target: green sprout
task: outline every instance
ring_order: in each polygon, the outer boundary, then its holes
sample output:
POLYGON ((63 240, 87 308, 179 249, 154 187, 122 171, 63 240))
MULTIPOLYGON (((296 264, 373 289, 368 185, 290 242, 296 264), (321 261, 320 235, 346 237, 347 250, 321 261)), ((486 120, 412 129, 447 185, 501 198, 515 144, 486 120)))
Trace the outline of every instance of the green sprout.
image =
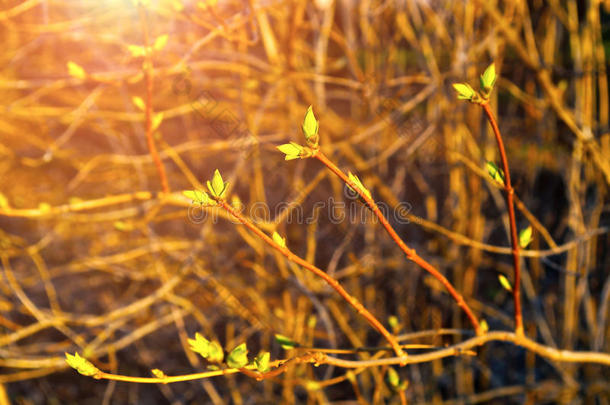
POLYGON ((453 87, 458 93, 458 99, 462 99, 472 101, 475 97, 477 94, 476 92, 469 84, 465 83, 455 83, 454 82, 453 87))
POLYGON ((392 315, 388 317, 388 323, 390 327, 394 330, 396 330, 399 326, 399 322, 398 318, 394 315, 392 315))
POLYGON ((481 320, 480 325, 480 326, 483 333, 487 333, 489 330, 489 326, 486 320, 485 319, 481 320))
POLYGON ((290 143, 277 146, 278 150, 286 155, 285 158, 286 161, 305 157, 304 156, 304 151, 305 153, 304 147, 294 142, 290 142, 290 143))
POLYGON ((187 339, 190 346, 190 349, 196 353, 200 354, 203 358, 207 359, 210 354, 210 344, 211 342, 206 339, 200 334, 197 332, 194 339, 187 339))
POLYGON ((261 372, 262 373, 269 371, 270 356, 270 352, 260 352, 254 359, 254 363, 256 367, 257 371, 261 372))
POLYGON ((200 334, 196 332, 195 339, 187 339, 191 350, 199 354, 210 362, 215 363, 221 363, 224 357, 224 353, 222 348, 220 344, 216 341, 210 341, 205 338, 200 334))
POLYGON ((498 274, 498 279, 503 288, 508 291, 511 292, 513 291, 511 283, 508 280, 504 275, 500 274, 499 276, 498 274))
POLYGON ((285 238, 283 238, 276 232, 274 232, 272 236, 273 241, 279 245, 280 247, 285 248, 286 246, 286 242, 285 238))
POLYGON ((193 203, 198 203, 204 206, 216 205, 216 202, 210 198, 208 194, 204 191, 198 190, 186 190, 182 192, 183 195, 192 200, 193 203))
MULTIPOLYGON (((356 185, 359 190, 369 198, 371 198, 371 194, 369 190, 365 187, 364 186, 358 177, 350 172, 348 172, 348 177, 350 181, 356 185)), ((350 186, 348 185, 353 191, 357 192, 357 190, 355 190, 350 186)))
POLYGON ((480 104, 486 103, 489 99, 497 78, 494 62, 487 67, 487 68, 481 76, 480 74, 480 83, 481 91, 480 93, 476 91, 467 83, 454 83, 453 88, 458 92, 458 99, 468 100, 473 103, 480 104))
POLYGON ((505 179, 504 172, 493 162, 490 161, 486 163, 486 165, 487 171, 494 181, 503 186, 505 186, 505 179))
POLYGON ((292 349, 299 346, 299 344, 298 343, 283 335, 279 334, 275 334, 275 338, 278 343, 280 344, 283 349, 288 350, 292 349))
POLYGON ((242 343, 236 347, 228 354, 226 362, 229 367, 234 368, 242 368, 248 364, 248 360, 247 356, 248 350, 246 346, 246 343, 242 343))
POLYGON ((216 169, 213 176, 212 181, 207 181, 207 186, 209 191, 212 196, 220 199, 223 198, 227 188, 229 182, 224 182, 222 177, 218 169, 216 169))
POLYGON ((162 378, 167 378, 167 376, 162 370, 158 369, 151 369, 151 373, 157 378, 164 379, 162 378))
POLYGON ((531 226, 528 226, 528 227, 520 231, 518 236, 519 242, 519 244, 521 248, 525 248, 530 244, 532 240, 533 230, 531 226))
POLYGON ((398 373, 394 368, 390 367, 387 372, 386 377, 386 381, 389 386, 394 392, 398 392, 403 391, 408 387, 408 383, 406 380, 402 382, 398 373))
POLYGON ((312 106, 309 106, 303 121, 302 128, 304 134, 307 141, 307 144, 313 148, 318 148, 319 137, 318 133, 319 127, 319 121, 317 121, 313 112, 312 106))
POLYGON ((211 341, 209 347, 209 352, 208 361, 212 362, 213 363, 220 363, 223 361, 224 357, 224 352, 222 346, 216 341, 211 341))
POLYGON ((487 99, 491 93, 497 78, 496 73, 495 66, 494 62, 488 66, 488 67, 480 77, 481 88, 483 92, 484 97, 487 99))
POLYGON ((82 357, 77 352, 73 355, 65 352, 66 360, 69 366, 73 368, 81 374, 87 376, 94 377, 102 372, 90 362, 86 359, 82 357))

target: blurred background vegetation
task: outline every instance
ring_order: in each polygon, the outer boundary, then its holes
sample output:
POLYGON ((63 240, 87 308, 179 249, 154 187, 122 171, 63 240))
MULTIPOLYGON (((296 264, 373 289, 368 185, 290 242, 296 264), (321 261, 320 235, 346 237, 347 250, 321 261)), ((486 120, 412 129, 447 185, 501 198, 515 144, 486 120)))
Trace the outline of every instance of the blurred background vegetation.
MULTIPOLYGON (((0 402, 20 404, 188 404, 393 403, 398 400, 383 383, 383 369, 366 369, 353 378, 342 369, 298 365, 276 379, 260 382, 242 375, 169 385, 144 385, 95 381, 66 368, 62 353, 78 351, 106 371, 147 377, 153 367, 173 376, 206 368, 185 342, 198 331, 229 349, 246 340, 252 354, 264 348, 276 359, 290 356, 272 338, 278 332, 306 345, 333 348, 385 345, 381 337, 327 286, 272 252, 243 228, 222 219, 199 222, 179 191, 198 187, 218 167, 248 212, 257 202, 271 207, 270 214, 253 213, 266 231, 279 230, 293 250, 333 275, 382 321, 397 316, 396 333, 434 331, 410 342, 443 346, 469 337, 469 323, 441 286, 404 257, 377 223, 354 220, 332 221, 327 201, 350 202, 341 183, 313 159, 284 162, 275 145, 302 140, 300 123, 310 103, 320 121, 321 146, 341 167, 355 171, 377 200, 393 208, 403 202, 409 224, 394 222, 402 238, 447 276, 491 329, 513 329, 512 296, 499 285, 498 274, 513 277, 503 195, 484 172, 485 161, 498 159, 495 141, 479 107, 458 101, 450 83, 464 80, 476 86, 479 74, 493 61, 501 75, 492 101, 505 141, 519 204, 518 228, 535 223, 534 242, 524 254, 523 304, 526 334, 547 345, 565 349, 610 351, 609 203, 610 159, 608 56, 610 49, 610 2, 598 0, 403 0, 230 0, 209 1, 150 0, 145 23, 132 1, 5 0, 0 3, 0 254, 0 402), (147 98, 139 48, 147 30, 150 43, 162 36, 152 54, 152 108, 161 120, 154 138, 173 195, 160 194, 162 184, 147 145, 144 114, 133 97, 147 98), (317 220, 307 223, 273 210, 280 203, 291 204, 317 220)), ((610 403, 610 373, 607 367, 554 363, 507 344, 491 344, 470 355, 400 368, 400 376, 410 382, 406 395, 412 403, 610 403)))

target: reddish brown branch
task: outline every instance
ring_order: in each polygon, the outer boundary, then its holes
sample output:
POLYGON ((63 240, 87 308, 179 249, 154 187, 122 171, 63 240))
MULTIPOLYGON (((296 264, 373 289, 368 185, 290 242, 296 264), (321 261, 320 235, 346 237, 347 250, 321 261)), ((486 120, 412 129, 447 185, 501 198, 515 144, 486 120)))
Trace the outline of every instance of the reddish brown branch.
POLYGON ((477 318, 471 310, 462 296, 442 274, 432 265, 419 256, 414 249, 409 248, 398 235, 389 223, 373 199, 367 195, 356 185, 331 161, 319 150, 314 156, 330 169, 334 173, 360 195, 377 217, 382 225, 393 240, 405 254, 408 259, 414 262, 428 272, 443 285, 459 306, 463 309, 478 335, 485 333, 481 328, 477 318))
POLYGON ((286 257, 289 260, 312 272, 317 276, 321 278, 346 300, 354 309, 368 321, 371 326, 381 333, 390 344, 397 356, 406 358, 406 354, 402 349, 395 336, 390 333, 373 314, 368 311, 356 298, 352 296, 340 285, 338 281, 320 269, 295 254, 287 248, 281 246, 233 208, 225 200, 218 200, 222 207, 263 241, 286 257))
POLYGON ((523 325, 520 298, 520 248, 517 233, 517 229, 515 217, 514 202, 514 189, 512 188, 509 169, 508 162, 500 131, 494 116, 488 103, 482 103, 481 105, 492 127, 499 149, 502 165, 502 169, 504 172, 504 189, 506 193, 506 198, 508 209, 511 238, 513 262, 514 268, 514 283, 513 290, 515 314, 515 331, 517 335, 523 335, 523 325))

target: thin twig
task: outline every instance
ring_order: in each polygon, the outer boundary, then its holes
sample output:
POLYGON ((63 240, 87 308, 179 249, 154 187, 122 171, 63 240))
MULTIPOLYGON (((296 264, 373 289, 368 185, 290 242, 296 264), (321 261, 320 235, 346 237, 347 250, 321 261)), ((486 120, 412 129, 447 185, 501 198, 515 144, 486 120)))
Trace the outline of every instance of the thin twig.
POLYGON ((519 252, 520 248, 517 233, 517 229, 515 217, 514 202, 514 190, 511 183, 509 168, 505 150, 501 134, 494 116, 488 103, 480 103, 492 127, 498 146, 504 173, 504 189, 506 193, 506 197, 509 217, 509 221, 511 236, 512 251, 514 271, 514 282, 513 291, 515 314, 515 330, 518 335, 523 335, 523 326, 520 297, 520 254, 519 252))
MULTIPOLYGON (((592 363, 610 366, 610 354, 606 353, 585 351, 572 351, 556 349, 539 343, 532 340, 523 335, 518 335, 512 332, 494 331, 467 340, 452 346, 422 354, 413 354, 408 357, 406 363, 408 364, 425 363, 444 358, 459 355, 466 352, 471 349, 493 341, 510 342, 525 349, 529 350, 546 359, 562 362, 577 363, 592 363)), ((371 360, 346 360, 337 358, 330 356, 325 356, 319 363, 330 364, 345 368, 352 368, 396 365, 400 364, 403 359, 399 358, 387 358, 371 360)))
POLYGON ((178 376, 166 376, 158 378, 148 377, 135 377, 108 373, 100 371, 92 378, 142 383, 169 383, 194 380, 241 372, 259 380, 275 377, 285 371, 288 363, 313 363, 317 365, 326 364, 350 369, 355 368, 364 368, 395 365, 425 363, 444 358, 472 354, 471 349, 478 347, 491 342, 509 342, 515 345, 531 351, 544 358, 555 361, 573 363, 591 363, 610 366, 610 354, 598 352, 561 350, 546 346, 532 340, 522 335, 518 335, 512 332, 497 331, 474 337, 449 347, 425 353, 398 357, 364 360, 350 360, 342 359, 317 352, 309 352, 291 359, 277 360, 270 364, 271 370, 264 373, 254 371, 255 366, 249 365, 240 369, 232 368, 178 376))
POLYGON ((145 6, 140 3, 139 8, 140 19, 144 36, 145 55, 142 67, 146 86, 145 113, 146 136, 149 150, 158 172, 162 187, 163 193, 169 193, 170 191, 165 169, 157 151, 152 132, 152 94, 153 90, 152 71, 152 62, 147 17, 145 6))

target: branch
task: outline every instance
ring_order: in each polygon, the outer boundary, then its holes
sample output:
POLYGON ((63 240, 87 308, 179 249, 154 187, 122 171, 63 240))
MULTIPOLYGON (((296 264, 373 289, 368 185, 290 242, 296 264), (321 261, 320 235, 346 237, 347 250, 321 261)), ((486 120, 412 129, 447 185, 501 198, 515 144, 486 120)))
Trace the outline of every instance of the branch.
POLYGON ((378 218, 380 222, 392 239, 404 253, 408 259, 414 262, 428 272, 444 286, 457 303, 464 311, 469 319, 474 328, 477 335, 481 335, 483 331, 476 317, 462 296, 442 274, 432 265, 419 256, 415 251, 407 246, 398 235, 389 223, 373 199, 365 193, 356 185, 331 161, 319 150, 313 156, 318 159, 351 188, 356 191, 359 195, 367 204, 378 218))
POLYGON ((356 298, 352 296, 340 285, 338 281, 322 270, 298 256, 285 247, 281 246, 238 212, 233 209, 225 200, 218 200, 219 204, 236 219, 259 237, 263 241, 286 257, 289 260, 310 271, 322 279, 338 293, 360 314, 368 321, 371 326, 381 333, 390 344, 398 357, 406 356, 395 337, 383 326, 380 321, 362 305, 356 298))
POLYGON ((513 291, 515 314, 515 330, 517 334, 523 335, 523 326, 520 297, 520 247, 517 233, 517 229, 515 217, 514 202, 514 189, 512 188, 508 163, 504 146, 501 134, 494 116, 487 102, 480 104, 484 111, 491 125, 498 145, 505 178, 504 181, 504 189, 506 193, 506 197, 509 217, 514 271, 514 282, 513 291))

